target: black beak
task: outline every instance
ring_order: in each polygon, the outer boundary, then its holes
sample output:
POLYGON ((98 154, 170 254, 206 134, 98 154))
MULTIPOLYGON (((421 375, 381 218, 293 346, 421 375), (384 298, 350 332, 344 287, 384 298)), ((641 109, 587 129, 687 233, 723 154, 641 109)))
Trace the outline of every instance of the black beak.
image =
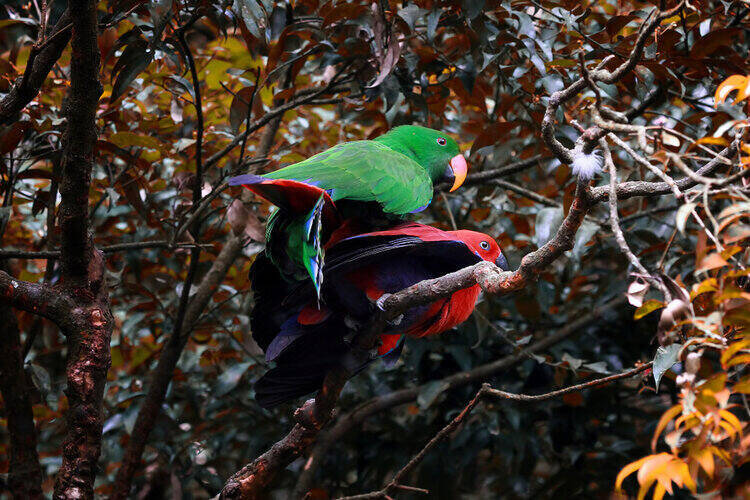
POLYGON ((448 184, 452 187, 454 185, 455 181, 455 177, 454 172, 451 166, 449 164, 445 169, 442 177, 442 181, 448 184))
POLYGON ((503 254, 501 253, 496 260, 495 263, 497 267, 504 271, 509 271, 509 266, 507 261, 503 254))

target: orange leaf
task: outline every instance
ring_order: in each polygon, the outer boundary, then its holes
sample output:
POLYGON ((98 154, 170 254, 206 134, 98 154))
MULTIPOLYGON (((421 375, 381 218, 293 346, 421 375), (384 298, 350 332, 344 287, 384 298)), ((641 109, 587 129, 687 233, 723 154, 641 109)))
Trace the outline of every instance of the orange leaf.
POLYGON ((615 486, 615 490, 619 492, 621 489, 622 483, 627 476, 640 469, 640 467, 652 456, 648 456, 640 459, 625 466, 618 474, 616 480, 615 486))
POLYGON ((653 500, 662 500, 666 491, 665 487, 660 483, 658 483, 655 488, 654 491, 653 496, 653 500))
POLYGON ((726 368, 728 362, 737 352, 750 346, 750 336, 739 341, 731 343, 727 349, 723 351, 721 357, 721 361, 722 365, 726 368))
POLYGON ((651 446, 653 451, 655 451, 656 446, 658 438, 661 434, 668 423, 681 412, 682 406, 678 404, 674 406, 665 412, 660 419, 657 426, 652 439, 651 446))
POLYGON ((727 364, 727 368, 740 364, 746 363, 750 363, 750 353, 744 353, 733 357, 727 364))
POLYGON ((721 83, 716 90, 714 99, 716 108, 717 106, 725 101, 730 93, 734 90, 738 90, 738 93, 733 103, 736 104, 742 100, 750 96, 750 80, 748 77, 740 75, 732 75, 721 83))
POLYGON ((655 455, 651 455, 639 470, 637 475, 639 483, 643 486, 647 484, 652 484, 654 473, 661 470, 664 464, 672 460, 673 456, 667 453, 662 453, 655 455))
POLYGON ((727 410, 720 410, 719 412, 723 419, 731 425, 736 429, 738 434, 742 435, 742 425, 737 417, 733 414, 727 410))
POLYGON ((697 461, 707 474, 708 476, 712 478, 714 473, 715 465, 713 455, 710 450, 705 448, 697 451, 692 457, 697 461))
POLYGON ((721 257, 718 253, 711 253, 702 260, 699 266, 698 270, 703 271, 719 268, 727 265, 727 261, 721 257))

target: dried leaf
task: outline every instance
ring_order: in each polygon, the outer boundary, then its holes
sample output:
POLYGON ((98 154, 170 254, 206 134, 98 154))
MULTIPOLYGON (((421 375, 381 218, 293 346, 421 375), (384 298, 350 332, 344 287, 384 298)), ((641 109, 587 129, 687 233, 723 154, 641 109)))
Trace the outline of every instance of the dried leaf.
POLYGON ((629 303, 635 307, 640 308, 643 304, 643 300, 645 296, 649 290, 650 286, 647 282, 639 278, 631 283, 628 288, 626 295, 629 303))

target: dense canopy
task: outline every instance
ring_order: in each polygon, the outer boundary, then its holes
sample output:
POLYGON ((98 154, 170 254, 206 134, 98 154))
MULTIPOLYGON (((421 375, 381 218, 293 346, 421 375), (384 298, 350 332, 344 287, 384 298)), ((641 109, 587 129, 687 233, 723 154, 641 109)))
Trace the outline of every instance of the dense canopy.
POLYGON ((0 496, 74 498, 340 498, 505 498, 715 495, 730 498, 748 494, 750 359, 750 146, 748 142, 750 7, 741 1, 534 0, 291 1, 228 0, 9 0, 0 8, 0 496), (347 141, 369 140, 405 123, 445 131, 465 153, 470 172, 461 188, 438 182, 428 207, 411 218, 438 228, 476 230, 494 237, 508 259, 509 272, 484 261, 386 299, 353 345, 368 349, 390 320, 414 306, 478 284, 484 291, 471 318, 456 329, 428 339, 409 338, 396 365, 376 362, 343 385, 348 374, 333 370, 316 402, 300 400, 268 410, 256 403, 254 383, 270 368, 252 333, 250 265, 264 248, 269 203, 227 180, 236 175, 269 173, 347 141))

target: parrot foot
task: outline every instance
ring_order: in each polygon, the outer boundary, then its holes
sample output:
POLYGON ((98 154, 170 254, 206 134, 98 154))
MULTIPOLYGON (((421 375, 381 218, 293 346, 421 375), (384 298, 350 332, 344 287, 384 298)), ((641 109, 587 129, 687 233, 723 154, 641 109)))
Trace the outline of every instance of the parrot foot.
POLYGON ((392 326, 398 326, 402 321, 405 315, 401 314, 400 315, 390 320, 387 320, 387 323, 392 326))
POLYGON ((310 398, 303 405, 295 410, 294 414, 294 418, 299 424, 308 429, 314 429, 318 430, 326 423, 319 421, 315 414, 315 398, 310 398))
POLYGON ((379 297, 375 303, 377 307, 380 311, 385 312, 384 303, 392 294, 389 293, 385 293, 379 297))
MULTIPOLYGON (((388 293, 384 293, 375 303, 378 309, 383 312, 386 312, 384 305, 385 301, 393 294, 388 293)), ((396 326, 400 324, 403 319, 404 315, 400 313, 400 315, 393 319, 387 320, 387 323, 392 326, 396 326)))

